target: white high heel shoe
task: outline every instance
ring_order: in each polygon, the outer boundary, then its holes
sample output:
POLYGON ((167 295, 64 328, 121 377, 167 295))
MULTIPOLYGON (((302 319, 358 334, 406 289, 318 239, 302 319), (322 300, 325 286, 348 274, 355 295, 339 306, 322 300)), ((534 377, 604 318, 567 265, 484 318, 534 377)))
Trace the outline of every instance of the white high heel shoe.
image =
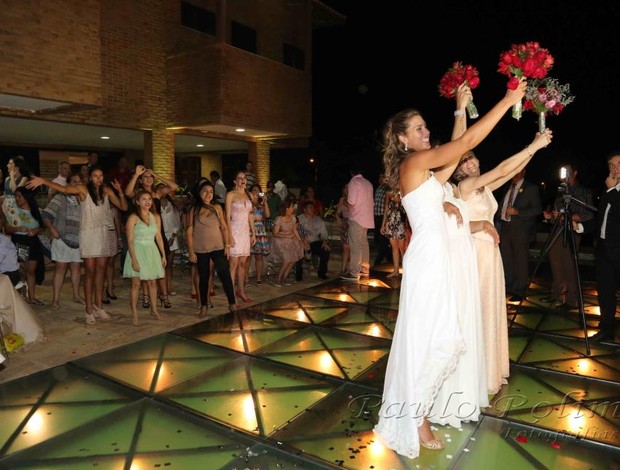
POLYGON ((110 316, 104 309, 100 308, 93 304, 93 311, 94 317, 104 320, 107 320, 111 318, 110 316))

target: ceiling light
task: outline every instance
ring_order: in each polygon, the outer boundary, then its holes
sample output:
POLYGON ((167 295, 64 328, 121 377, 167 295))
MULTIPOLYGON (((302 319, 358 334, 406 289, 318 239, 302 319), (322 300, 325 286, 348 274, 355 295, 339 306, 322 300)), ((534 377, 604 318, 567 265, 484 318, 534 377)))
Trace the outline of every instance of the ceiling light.
POLYGON ((245 129, 243 128, 238 128, 234 130, 237 132, 245 132, 245 129))
POLYGON ((104 140, 108 140, 111 138, 108 136, 101 136, 101 139, 104 140))
POLYGON ((204 147, 204 144, 197 144, 196 147, 204 147))

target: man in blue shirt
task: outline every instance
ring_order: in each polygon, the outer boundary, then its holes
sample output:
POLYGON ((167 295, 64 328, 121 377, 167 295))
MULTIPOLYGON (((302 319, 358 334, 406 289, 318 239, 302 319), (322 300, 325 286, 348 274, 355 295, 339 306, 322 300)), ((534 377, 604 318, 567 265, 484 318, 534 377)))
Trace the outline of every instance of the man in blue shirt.
POLYGON ((17 257, 17 250, 11 239, 6 235, 0 232, 0 272, 8 276, 14 286, 16 286, 20 280, 19 263, 17 257))

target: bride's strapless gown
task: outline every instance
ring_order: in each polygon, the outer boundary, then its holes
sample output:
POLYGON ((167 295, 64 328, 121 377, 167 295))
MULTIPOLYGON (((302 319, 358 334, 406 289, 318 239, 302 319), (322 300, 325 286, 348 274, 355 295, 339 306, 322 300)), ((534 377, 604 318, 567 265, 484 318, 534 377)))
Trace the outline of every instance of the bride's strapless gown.
POLYGON ((439 389, 445 380, 454 370, 465 347, 458 324, 447 232, 443 209, 444 191, 441 184, 432 175, 427 181, 401 199, 412 228, 412 237, 404 256, 398 315, 388 361, 384 385, 383 400, 374 432, 380 442, 402 455, 412 458, 419 456, 419 441, 418 428, 429 413, 439 389))

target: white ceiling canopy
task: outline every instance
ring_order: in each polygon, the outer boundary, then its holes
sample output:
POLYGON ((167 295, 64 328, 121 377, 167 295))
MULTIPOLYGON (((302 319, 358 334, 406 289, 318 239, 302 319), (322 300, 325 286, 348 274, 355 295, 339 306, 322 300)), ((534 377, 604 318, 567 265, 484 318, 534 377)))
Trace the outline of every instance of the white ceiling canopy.
MULTIPOLYGON (((52 121, 0 116, 0 144, 6 145, 47 147, 73 149, 143 150, 144 146, 144 132, 139 130, 100 126, 85 125, 52 121)), ((177 134, 175 138, 175 153, 210 152, 246 152, 248 148, 248 141, 209 137, 198 135, 189 135, 177 134)))
POLYGON ((35 113, 39 113, 69 106, 73 106, 73 103, 26 97, 15 95, 0 93, 0 108, 4 108, 12 110, 17 110, 35 113))

